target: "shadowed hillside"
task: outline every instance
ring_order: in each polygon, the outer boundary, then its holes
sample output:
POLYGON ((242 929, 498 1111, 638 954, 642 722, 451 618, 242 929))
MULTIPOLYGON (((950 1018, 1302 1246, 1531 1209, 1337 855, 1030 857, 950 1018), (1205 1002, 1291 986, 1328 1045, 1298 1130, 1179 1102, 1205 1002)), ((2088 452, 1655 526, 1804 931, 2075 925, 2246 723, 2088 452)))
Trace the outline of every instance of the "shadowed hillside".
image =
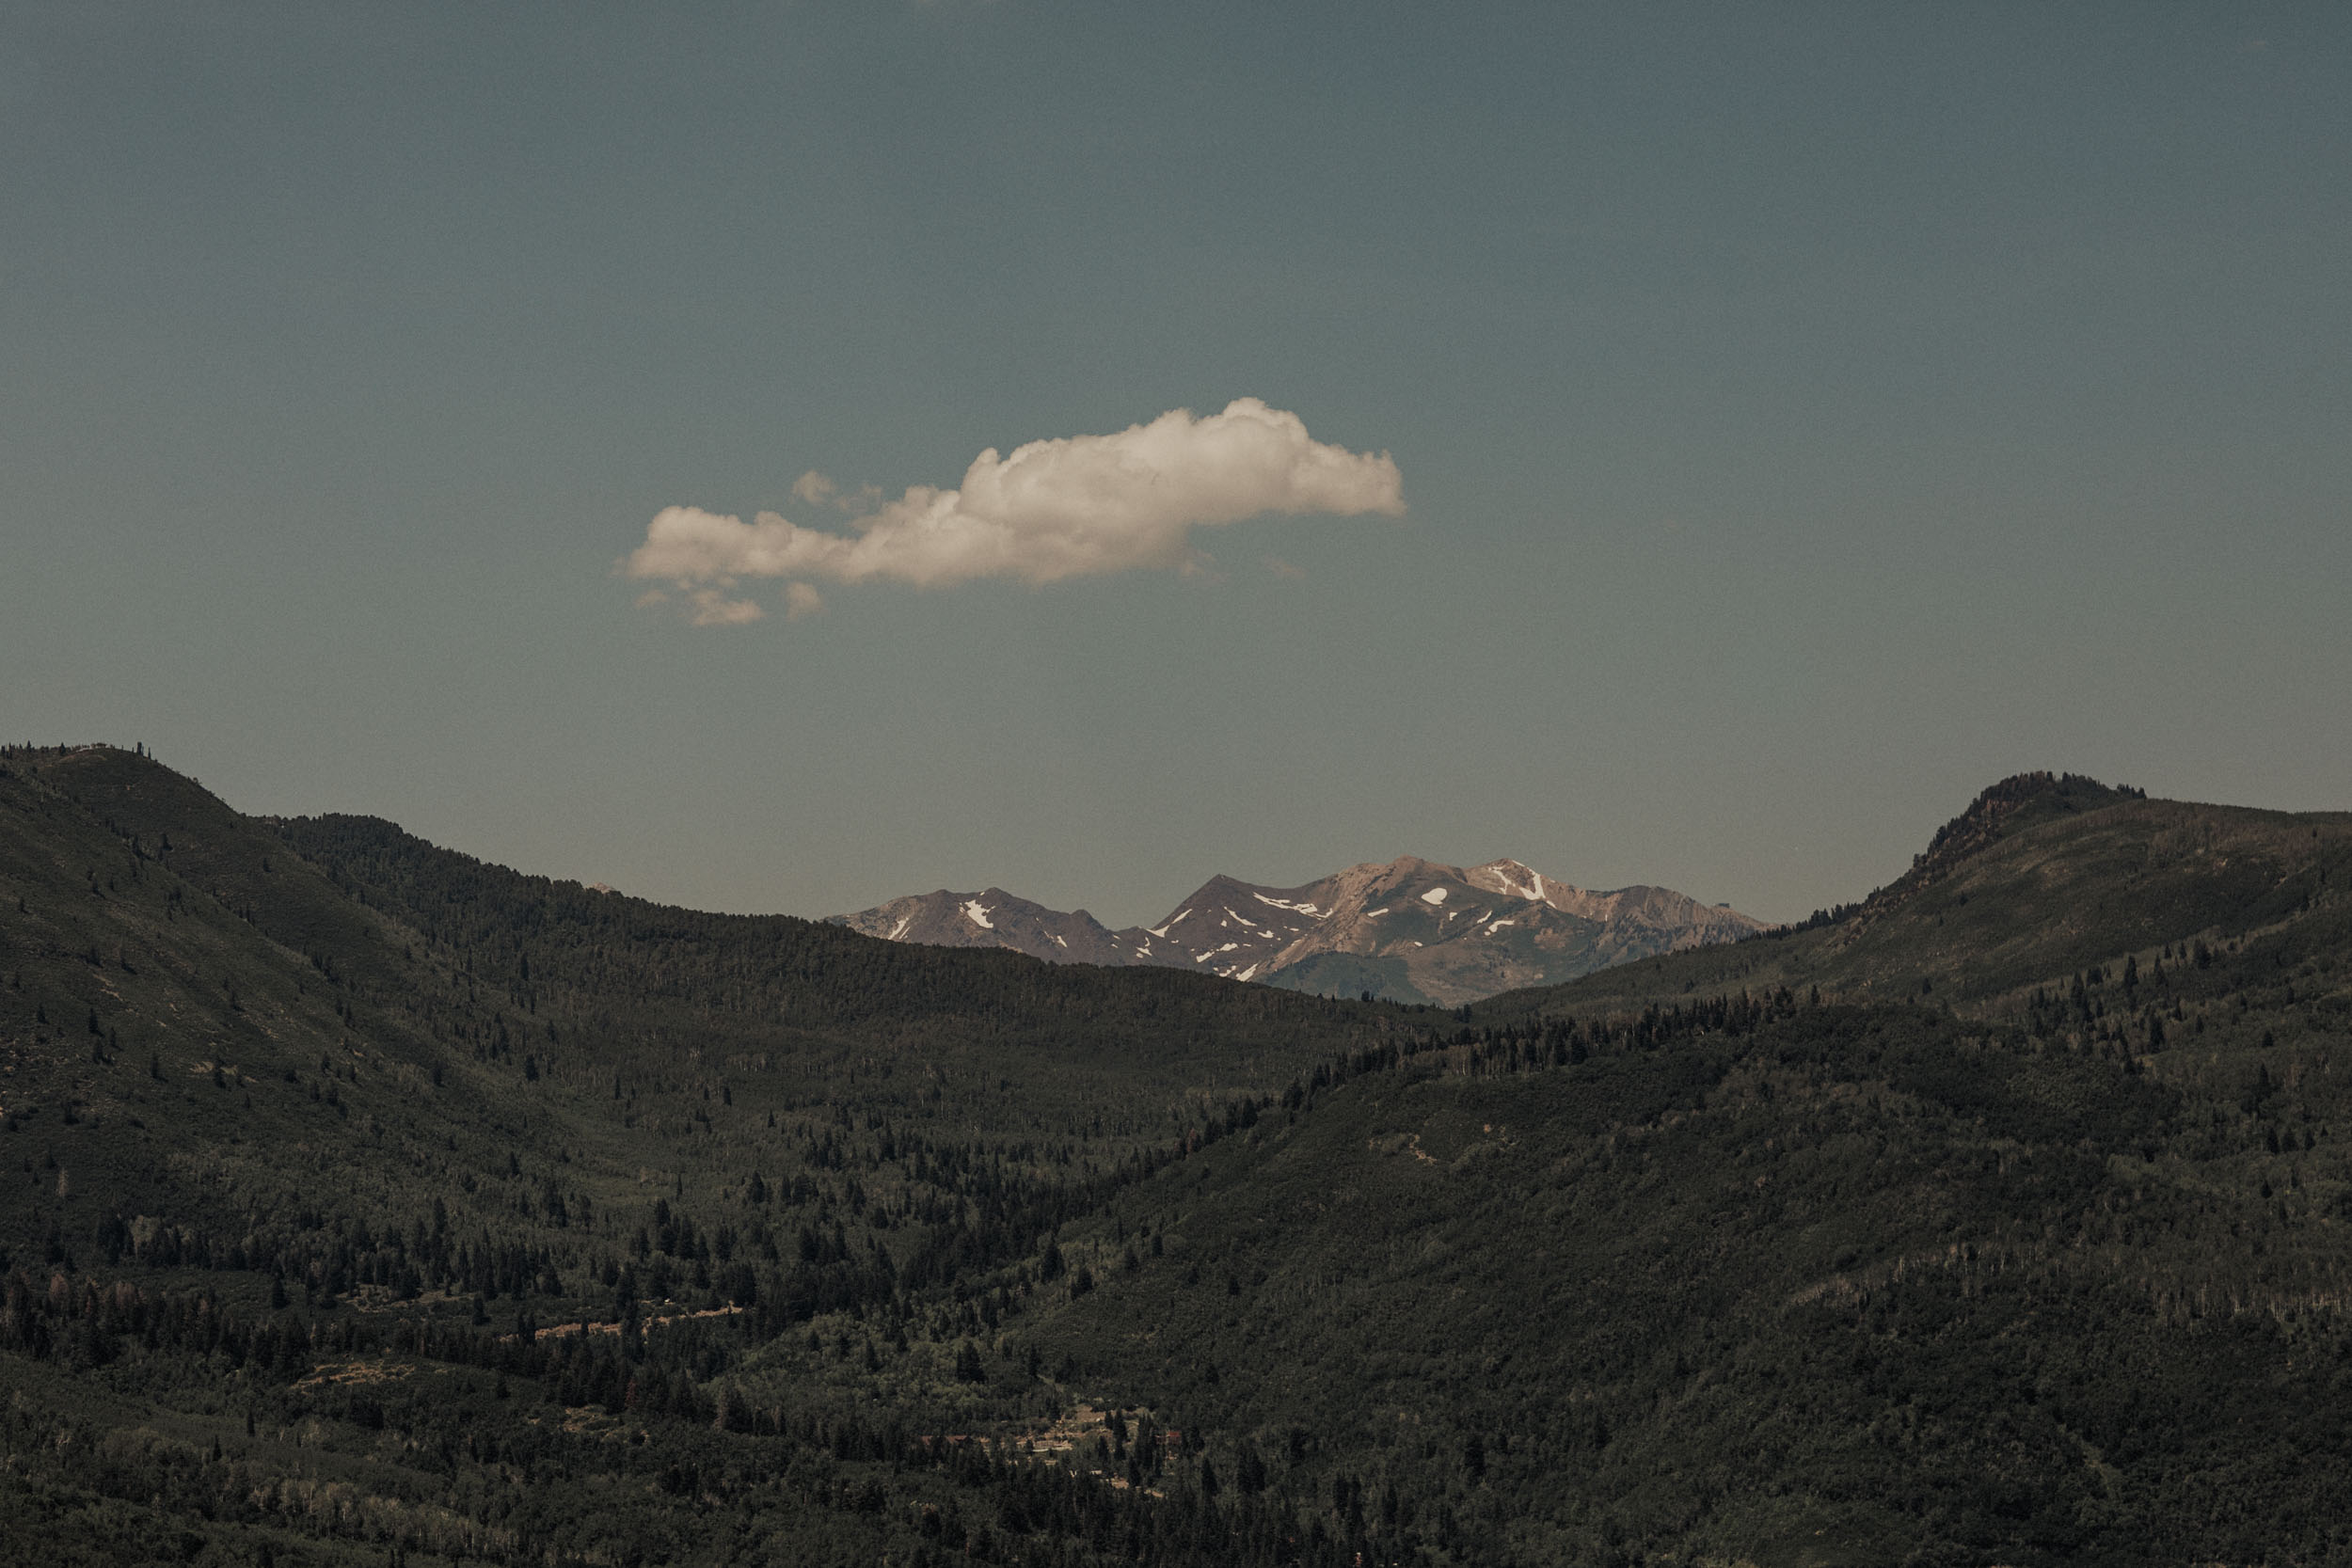
POLYGON ((2294 922, 2352 877, 2352 813, 2293 814, 2148 800, 2076 778, 2042 774, 2018 776, 1990 789, 1942 831, 1907 874, 1856 905, 1724 947, 1696 950, 1619 967, 1559 988, 1515 992, 1478 1006, 1480 1018, 1522 1017, 1561 1007, 1664 1004, 1697 992, 1787 986, 1851 1001, 1926 997, 1966 1012, 2015 1010, 2035 987, 2068 987, 2074 973, 2112 960, 2150 965, 2167 948, 2233 939, 2294 922))
POLYGON ((131 1140, 214 1168, 205 1191, 237 1210, 271 1191, 299 1192, 337 1161, 337 1188, 356 1196, 430 1169, 502 1166, 509 1151, 594 1139, 564 1163, 569 1182, 638 1176, 649 1158, 669 1182, 693 1182, 731 1139, 773 1146, 766 1113, 850 1106, 1068 1147, 1080 1170, 1168 1140, 1199 1119, 1195 1107, 1275 1084, 1343 1044, 1367 1009, 1153 971, 1114 975, 1060 971, 1004 954, 896 948, 805 920, 701 915, 489 867, 364 818, 268 823, 240 817, 186 780, 128 753, 98 748, 15 765, 0 794, 16 830, 1 847, 13 901, 6 1016, 22 1039, 7 1114, 24 1127, 75 1107, 86 1199, 104 1202, 118 1134, 145 1105, 176 1107, 131 1140))

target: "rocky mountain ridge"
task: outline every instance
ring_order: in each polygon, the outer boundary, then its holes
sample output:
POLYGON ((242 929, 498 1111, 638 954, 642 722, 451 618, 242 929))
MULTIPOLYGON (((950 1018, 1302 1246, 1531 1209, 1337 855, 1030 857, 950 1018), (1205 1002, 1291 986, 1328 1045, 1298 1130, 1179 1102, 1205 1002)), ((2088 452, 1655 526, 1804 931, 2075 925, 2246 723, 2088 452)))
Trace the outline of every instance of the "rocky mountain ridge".
POLYGON ((1668 889, 1644 885, 1607 891, 1585 890, 1508 859, 1463 868, 1406 856, 1386 863, 1363 863, 1300 887, 1272 887, 1215 876, 1155 925, 1111 930, 1083 910, 1060 912, 993 887, 974 895, 940 889, 833 918, 833 922, 885 940, 960 947, 1007 947, 1053 962, 1174 967, 1314 992, 1456 1005, 1518 988, 1559 983, 1615 963, 1739 938, 1765 928, 1761 921, 1668 889))

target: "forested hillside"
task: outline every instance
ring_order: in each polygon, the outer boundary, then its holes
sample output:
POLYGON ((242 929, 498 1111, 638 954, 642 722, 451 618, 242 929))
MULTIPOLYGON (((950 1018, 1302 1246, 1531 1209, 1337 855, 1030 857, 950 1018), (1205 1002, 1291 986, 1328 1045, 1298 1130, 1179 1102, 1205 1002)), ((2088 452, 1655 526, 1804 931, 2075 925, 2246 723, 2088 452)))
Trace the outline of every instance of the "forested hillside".
POLYGON ((16 1196, 0 1208, 1 1540, 40 1543, 40 1561, 356 1562, 2330 1562, 2352 1553, 2332 1500, 2352 1486, 2352 1167, 2343 1155, 2352 820, 2186 806, 2041 775, 1989 790, 1894 885, 1807 927, 1449 1012, 1325 1000, 1165 970, 1053 968, 1011 954, 899 946, 804 921, 700 915, 487 866, 367 819, 250 820, 150 759, 102 748, 0 756, 0 1113, 16 1196))
MULTIPOLYGON (((2298 920, 2352 879, 2352 813, 2294 814, 2145 799, 2142 793, 2045 773, 2018 776, 1990 788, 1941 830, 1905 875, 1859 902, 1734 945, 1676 954, 1596 974, 1569 987, 1518 991, 1479 1005, 1482 1020, 1532 1016, 1564 1006, 1672 1004, 1695 994, 1785 985, 1854 1000, 1923 999, 1970 1011, 2016 1014, 2055 987, 2072 1000, 2074 977, 2106 965, 2183 963, 2164 949, 2259 934, 2298 920)), ((2128 1000, 2136 1012, 2153 1005, 2159 994, 2135 990, 2128 1000)), ((2297 941, 2332 942, 2333 927, 2322 927, 2297 941)), ((2099 998, 2099 1018, 2110 1019, 2120 999, 2099 998)))

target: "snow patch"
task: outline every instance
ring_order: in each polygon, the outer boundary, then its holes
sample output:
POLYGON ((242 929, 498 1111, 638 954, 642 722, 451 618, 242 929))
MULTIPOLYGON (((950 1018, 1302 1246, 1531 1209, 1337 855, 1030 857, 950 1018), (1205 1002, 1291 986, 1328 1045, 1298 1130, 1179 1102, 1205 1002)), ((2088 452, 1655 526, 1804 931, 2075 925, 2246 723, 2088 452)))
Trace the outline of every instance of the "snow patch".
POLYGON ((903 934, 912 923, 913 916, 909 915, 901 919, 886 940, 897 941, 900 939, 903 934))
POLYGON ((1276 898, 1261 893, 1253 893, 1252 896, 1268 906, 1286 910, 1324 919, 1328 911, 1321 911, 1313 901, 1295 902, 1276 898))
POLYGON ((1424 892, 1421 896, 1422 901, 1434 906, 1443 904, 1448 896, 1448 889, 1438 887, 1424 892))
POLYGON ((1519 863, 1505 860, 1487 867, 1502 885, 1502 891, 1533 902, 1549 903, 1548 892, 1543 875, 1519 863), (1525 873, 1533 886, 1518 882, 1510 874, 1514 871, 1525 873))
POLYGON ((1254 974, 1258 967, 1257 963, 1253 963, 1232 977, 1239 981, 1248 981, 1254 974))
POLYGON ((993 923, 989 917, 991 911, 982 906, 977 898, 965 902, 961 907, 962 913, 976 925, 984 929, 994 929, 993 923))

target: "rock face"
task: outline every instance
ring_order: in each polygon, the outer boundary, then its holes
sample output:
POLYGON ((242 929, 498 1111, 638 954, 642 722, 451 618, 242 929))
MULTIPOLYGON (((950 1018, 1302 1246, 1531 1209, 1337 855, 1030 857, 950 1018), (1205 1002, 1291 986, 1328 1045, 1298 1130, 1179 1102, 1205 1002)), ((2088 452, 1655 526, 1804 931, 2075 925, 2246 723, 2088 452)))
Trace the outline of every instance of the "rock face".
POLYGON ((1052 961, 1163 965, 1310 991, 1454 1005, 1525 986, 1554 984, 1619 962, 1743 936, 1764 926, 1724 906, 1708 906, 1668 889, 1642 886, 1597 893, 1550 879, 1513 860, 1495 861, 1467 870, 1406 856, 1391 863, 1359 864, 1302 887, 1272 888, 1216 876, 1154 926, 1110 931, 1083 911, 1064 914, 993 889, 976 895, 940 892, 898 900, 834 921, 884 939, 960 946, 1006 946, 1052 961))

